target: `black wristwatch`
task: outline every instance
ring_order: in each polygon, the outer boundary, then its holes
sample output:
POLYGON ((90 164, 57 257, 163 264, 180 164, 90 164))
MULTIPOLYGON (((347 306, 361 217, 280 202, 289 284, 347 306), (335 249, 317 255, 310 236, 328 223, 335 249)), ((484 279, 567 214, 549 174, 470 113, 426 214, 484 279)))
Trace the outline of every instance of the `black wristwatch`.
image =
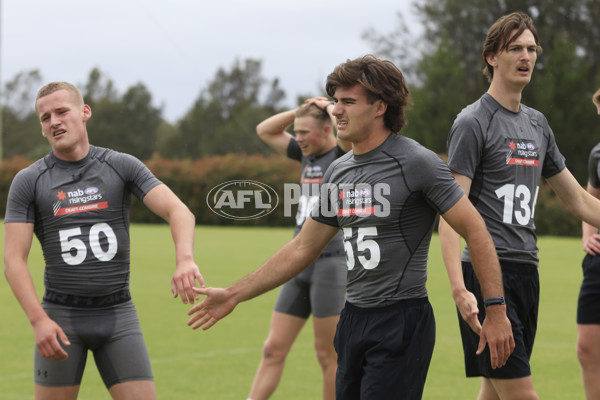
POLYGON ((505 305, 505 301, 504 297, 500 296, 498 297, 493 297, 485 298, 483 302, 484 302, 484 307, 487 308, 488 306, 497 305, 505 305))

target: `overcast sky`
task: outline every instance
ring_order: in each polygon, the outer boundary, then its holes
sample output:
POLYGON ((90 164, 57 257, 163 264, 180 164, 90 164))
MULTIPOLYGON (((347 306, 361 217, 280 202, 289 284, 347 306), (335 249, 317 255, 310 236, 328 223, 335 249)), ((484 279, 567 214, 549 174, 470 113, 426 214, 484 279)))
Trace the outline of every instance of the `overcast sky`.
POLYGON ((407 23, 411 21, 412 0, 99 0, 0 0, 1 9, 0 75, 3 83, 11 79, 19 72, 38 69, 44 81, 66 80, 76 84, 83 84, 92 68, 97 67, 113 81, 121 94, 127 88, 139 82, 144 83, 153 96, 155 106, 163 106, 165 118, 172 123, 183 116, 220 67, 230 68, 235 59, 252 58, 262 60, 263 76, 269 79, 279 77, 281 87, 287 92, 286 103, 291 107, 298 94, 314 94, 324 83, 325 77, 340 62, 372 52, 371 45, 361 38, 364 31, 372 27, 381 33, 393 32, 398 22, 397 13, 402 12, 407 23))

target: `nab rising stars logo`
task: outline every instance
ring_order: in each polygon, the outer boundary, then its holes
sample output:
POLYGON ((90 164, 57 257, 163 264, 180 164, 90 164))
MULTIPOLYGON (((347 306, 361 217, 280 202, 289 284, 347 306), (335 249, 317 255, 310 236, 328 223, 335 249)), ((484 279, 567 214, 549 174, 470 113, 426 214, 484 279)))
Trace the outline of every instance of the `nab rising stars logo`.
POLYGON ((53 204, 53 213, 55 216, 72 214, 77 213, 108 208, 108 201, 97 201, 102 200, 103 196, 102 195, 97 187, 88 187, 83 190, 79 189, 76 189, 72 191, 67 191, 59 190, 56 195, 59 200, 53 204), (84 203, 82 205, 65 207, 61 208, 63 201, 68 200, 69 205, 84 203))
POLYGON ((322 182, 323 176, 323 171, 322 167, 318 165, 308 166, 305 167, 301 181, 301 183, 316 183, 318 184, 322 182))
POLYGON ((506 155, 506 164, 509 165, 534 166, 534 167, 539 166, 539 156, 535 144, 530 141, 527 142, 521 139, 509 139, 510 141, 508 144, 509 149, 506 155))

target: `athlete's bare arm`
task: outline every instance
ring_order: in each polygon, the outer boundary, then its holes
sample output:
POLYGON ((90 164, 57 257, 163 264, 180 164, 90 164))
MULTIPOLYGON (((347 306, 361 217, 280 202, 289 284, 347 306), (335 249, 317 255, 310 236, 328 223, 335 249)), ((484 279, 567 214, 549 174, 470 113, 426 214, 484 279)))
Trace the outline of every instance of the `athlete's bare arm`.
POLYGON ((28 266, 28 258, 33 238, 33 223, 5 223, 4 246, 4 272, 7 280, 14 294, 27 316, 34 330, 35 342, 42 356, 55 361, 65 360, 68 356, 65 350, 61 347, 60 342, 68 346, 70 342, 61 327, 50 318, 43 309, 38 298, 28 266))
POLYGON ((266 119, 256 126, 256 131, 258 136, 269 146, 282 155, 286 155, 289 143, 293 136, 285 130, 294 122, 296 109, 293 109, 276 114, 266 119))
POLYGON ((200 287, 205 285, 204 280, 197 265, 194 261, 194 251, 195 217, 188 208, 166 185, 160 184, 149 191, 143 199, 144 204, 152 211, 169 223, 176 253, 176 268, 171 283, 172 293, 175 298, 179 295, 184 304, 193 303, 198 297, 192 290, 197 281, 200 287))
MULTIPOLYGON (((502 277, 500 266, 493 241, 482 218, 468 199, 465 194, 452 208, 442 215, 443 219, 448 223, 450 227, 464 238, 470 250, 473 267, 481 286, 484 298, 491 297, 499 297, 504 295, 502 277)), ((486 308, 486 316, 479 333, 480 339, 477 354, 481 354, 487 342, 490 349, 491 363, 492 368, 498 368, 504 365, 514 349, 515 345, 510 322, 506 317, 506 305, 495 305, 486 308)))
POLYGON ((299 234, 281 248, 263 264, 260 268, 226 288, 194 288, 195 292, 207 296, 204 300, 190 309, 188 314, 192 316, 187 323, 194 329, 201 327, 205 330, 210 328, 219 320, 232 312, 238 303, 251 299, 284 283, 309 266, 318 256, 340 229, 317 222, 308 216, 299 234))

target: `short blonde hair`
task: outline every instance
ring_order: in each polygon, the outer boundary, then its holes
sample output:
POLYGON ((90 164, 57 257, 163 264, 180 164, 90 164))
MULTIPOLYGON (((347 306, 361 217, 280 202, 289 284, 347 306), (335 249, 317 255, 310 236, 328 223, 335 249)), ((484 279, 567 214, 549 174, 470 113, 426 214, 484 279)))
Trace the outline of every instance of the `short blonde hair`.
POLYGON ((308 104, 306 103, 299 106, 296 110, 295 114, 295 118, 299 118, 309 116, 315 119, 319 123, 321 127, 327 124, 331 126, 331 119, 328 113, 314 104, 308 104))
POLYGON ((592 97, 592 100, 595 105, 600 105, 600 89, 598 89, 594 94, 592 97))
POLYGON ((79 105, 83 105, 84 103, 83 97, 79 89, 74 85, 70 83, 61 81, 53 82, 44 85, 38 92, 36 98, 35 107, 37 112, 37 103, 39 99, 43 97, 51 94, 59 90, 66 90, 73 95, 74 99, 78 102, 79 105))

